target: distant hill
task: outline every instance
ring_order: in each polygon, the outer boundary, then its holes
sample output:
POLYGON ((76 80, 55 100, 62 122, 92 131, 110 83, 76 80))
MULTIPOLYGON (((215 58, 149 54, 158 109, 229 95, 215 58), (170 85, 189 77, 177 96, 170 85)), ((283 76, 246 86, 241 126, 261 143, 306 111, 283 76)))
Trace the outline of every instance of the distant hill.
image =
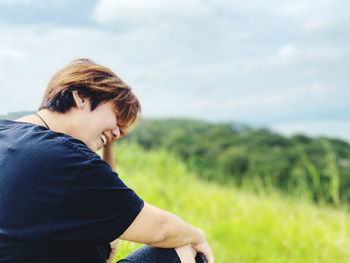
POLYGON ((22 111, 18 112, 12 112, 8 113, 5 115, 0 115, 0 119, 14 120, 26 115, 32 114, 37 111, 22 111))
POLYGON ((323 137, 313 138, 300 134, 287 138, 266 128, 255 129, 232 123, 210 123, 196 120, 176 119, 164 119, 162 120, 143 120, 125 139, 126 141, 135 142, 147 150, 161 148, 174 153, 184 161, 190 169, 195 171, 203 178, 224 183, 228 180, 234 181, 239 185, 251 183, 277 187, 287 193, 310 192, 314 201, 332 203, 337 206, 350 200, 350 150, 350 145, 345 141, 323 137))

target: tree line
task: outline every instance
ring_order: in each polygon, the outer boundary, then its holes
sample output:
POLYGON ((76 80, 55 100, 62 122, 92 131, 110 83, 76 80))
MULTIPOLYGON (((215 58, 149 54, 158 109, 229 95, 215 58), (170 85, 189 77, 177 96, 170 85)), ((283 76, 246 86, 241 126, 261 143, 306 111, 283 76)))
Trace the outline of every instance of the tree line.
POLYGON ((218 124, 195 120, 177 119, 164 119, 162 120, 142 120, 133 131, 123 140, 137 143, 146 149, 163 148, 176 154, 192 169, 205 179, 221 182, 234 181, 237 185, 247 182, 258 182, 263 186, 273 186, 285 192, 292 193, 309 193, 314 200, 321 203, 331 203, 336 206, 347 203, 350 198, 350 145, 342 140, 326 138, 311 138, 301 134, 290 137, 285 137, 264 128, 254 129, 247 126, 230 123, 222 123, 218 124))

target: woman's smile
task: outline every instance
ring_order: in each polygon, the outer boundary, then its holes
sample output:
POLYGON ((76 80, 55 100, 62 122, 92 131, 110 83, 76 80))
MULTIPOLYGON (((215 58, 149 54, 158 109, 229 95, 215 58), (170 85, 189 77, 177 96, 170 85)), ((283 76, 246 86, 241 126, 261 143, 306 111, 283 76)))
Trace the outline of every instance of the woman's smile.
POLYGON ((101 135, 101 139, 104 145, 106 145, 108 142, 108 138, 103 132, 101 135))

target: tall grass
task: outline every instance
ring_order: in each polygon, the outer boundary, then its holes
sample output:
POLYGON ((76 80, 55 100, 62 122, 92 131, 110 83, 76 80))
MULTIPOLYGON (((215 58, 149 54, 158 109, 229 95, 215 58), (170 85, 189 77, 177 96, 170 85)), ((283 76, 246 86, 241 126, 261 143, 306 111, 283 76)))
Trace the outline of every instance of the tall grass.
MULTIPOLYGON (((296 197, 284 197, 276 191, 271 189, 257 193, 247 189, 239 189, 232 185, 223 186, 203 181, 195 174, 187 170, 186 166, 172 155, 164 151, 145 152, 136 145, 124 143, 118 146, 116 151, 117 165, 117 171, 122 179, 131 187, 147 202, 172 212, 178 215, 188 222, 206 231, 208 240, 212 247, 216 258, 216 262, 223 263, 237 262, 244 263, 287 262, 312 263, 350 262, 350 216, 344 212, 325 207, 317 207, 309 201, 296 197)), ((124 257, 141 245, 122 241, 115 261, 124 257)))
POLYGON ((330 179, 330 194, 333 204, 337 207, 341 206, 340 205, 339 189, 340 187, 340 177, 338 167, 336 162, 336 158, 334 150, 333 150, 331 145, 328 140, 323 140, 322 142, 326 151, 326 152, 327 174, 330 179))
POLYGON ((327 200, 336 207, 340 207, 340 195, 339 191, 340 187, 340 176, 336 159, 336 155, 329 141, 323 138, 320 142, 325 152, 325 161, 324 159, 325 166, 324 170, 318 170, 315 165, 312 161, 308 154, 299 147, 299 152, 300 158, 309 175, 311 179, 312 184, 311 189, 307 190, 311 193, 314 191, 317 202, 322 205, 326 203, 326 199, 327 200), (321 174, 323 174, 323 178, 328 177, 329 182, 322 184, 321 179, 321 174))
POLYGON ((317 199, 319 203, 324 204, 325 202, 325 200, 321 185, 321 182, 320 175, 316 167, 313 163, 309 157, 306 152, 302 151, 300 147, 300 156, 301 160, 308 172, 311 178, 313 185, 314 190, 316 194, 316 199, 317 199))

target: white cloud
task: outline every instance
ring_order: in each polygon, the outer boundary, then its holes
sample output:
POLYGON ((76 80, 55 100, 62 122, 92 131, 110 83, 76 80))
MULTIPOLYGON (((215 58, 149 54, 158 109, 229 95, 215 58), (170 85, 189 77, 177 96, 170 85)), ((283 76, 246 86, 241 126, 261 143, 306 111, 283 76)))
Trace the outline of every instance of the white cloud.
POLYGON ((312 32, 321 32, 334 26, 334 22, 333 22, 326 18, 313 18, 306 20, 302 25, 302 29, 309 33, 312 32))
POLYGON ((330 94, 331 90, 328 86, 321 82, 313 82, 309 87, 309 88, 311 95, 315 96, 316 98, 321 97, 325 97, 330 94))
POLYGON ((315 5, 315 1, 305 0, 293 0, 295 1, 284 2, 280 2, 278 9, 281 13, 289 16, 296 17, 302 16, 309 12, 314 6, 315 5))
POLYGON ((23 6, 27 7, 38 6, 42 7, 44 6, 48 6, 51 4, 57 5, 61 5, 68 2, 70 0, 0 0, 0 5, 5 5, 13 7, 14 6, 23 6))
POLYGON ((6 4, 10 5, 21 4, 26 4, 24 5, 30 4, 34 2, 42 1, 40 0, 0 0, 0 4, 6 4))
POLYGON ((303 0, 285 1, 281 1, 275 0, 275 9, 278 14, 286 16, 294 19, 303 21, 306 19, 328 16, 334 12, 336 12, 343 6, 346 1, 342 0, 303 0))
POLYGON ((305 134, 309 136, 315 137, 324 136, 328 136, 342 139, 350 143, 350 124, 349 120, 313 120, 309 121, 305 121, 289 122, 279 123, 273 124, 270 128, 275 131, 289 136, 297 134, 305 134))
POLYGON ((26 55, 24 51, 19 49, 14 48, 9 46, 0 46, 0 61, 2 60, 6 60, 10 59, 19 60, 24 59, 26 55))
POLYGON ((321 63, 328 63, 335 62, 349 55, 349 50, 345 48, 333 46, 326 44, 321 43, 319 46, 309 45, 299 45, 291 43, 286 44, 281 46, 275 51, 270 54, 264 54, 260 57, 256 56, 251 59, 246 59, 242 63, 242 67, 240 68, 245 68, 249 70, 266 69, 266 68, 275 69, 281 69, 281 67, 285 67, 304 68, 306 73, 309 69, 308 68, 311 64, 314 69, 319 67, 321 63))
POLYGON ((93 13, 93 17, 98 23, 107 24, 118 21, 132 24, 136 22, 146 23, 154 21, 160 18, 168 19, 175 16, 178 19, 183 16, 190 16, 203 14, 210 11, 208 6, 201 0, 179 0, 175 1, 169 0, 150 0, 146 1, 130 0, 121 0, 117 1, 111 0, 100 0, 93 13))
POLYGON ((331 90, 324 83, 320 82, 314 82, 310 84, 310 85, 292 89, 288 89, 270 92, 256 92, 253 95, 237 97, 233 99, 228 99, 226 102, 227 107, 234 109, 254 107, 256 108, 269 107, 274 107, 278 106, 281 108, 287 105, 296 105, 312 99, 314 101, 317 99, 322 99, 326 97, 331 90))
POLYGON ((276 55, 272 59, 272 63, 281 64, 286 64, 294 62, 302 58, 302 52, 301 48, 295 45, 291 44, 286 44, 288 45, 283 46, 278 50, 276 55))

